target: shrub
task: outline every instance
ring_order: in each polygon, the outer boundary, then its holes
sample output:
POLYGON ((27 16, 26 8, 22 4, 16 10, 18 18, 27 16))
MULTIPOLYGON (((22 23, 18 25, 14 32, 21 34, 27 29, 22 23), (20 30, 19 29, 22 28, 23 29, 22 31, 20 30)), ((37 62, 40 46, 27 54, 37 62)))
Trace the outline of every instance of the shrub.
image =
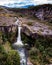
POLYGON ((34 60, 38 58, 38 50, 36 48, 32 48, 29 52, 31 59, 35 59, 34 60))
POLYGON ((27 25, 32 26, 34 24, 32 22, 28 22, 27 25))
POLYGON ((13 50, 13 51, 8 52, 8 57, 6 63, 6 65, 20 65, 20 58, 17 52, 13 50), (9 61, 9 62, 8 63, 8 61, 9 61))
POLYGON ((4 48, 0 43, 0 53, 4 52, 4 48))
POLYGON ((0 46, 0 65, 5 65, 7 57, 7 55, 5 51, 3 46, 1 44, 0 46))
POLYGON ((7 53, 5 51, 2 45, 0 45, 0 65, 20 65, 20 58, 17 52, 16 51, 12 50, 7 53))

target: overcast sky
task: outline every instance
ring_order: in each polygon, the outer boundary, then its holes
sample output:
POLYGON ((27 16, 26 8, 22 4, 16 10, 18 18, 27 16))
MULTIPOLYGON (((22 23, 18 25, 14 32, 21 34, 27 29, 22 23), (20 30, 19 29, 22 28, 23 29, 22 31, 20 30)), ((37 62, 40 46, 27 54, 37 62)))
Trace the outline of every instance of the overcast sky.
POLYGON ((52 0, 0 0, 0 5, 8 4, 11 3, 9 4, 17 3, 17 6, 21 6, 28 5, 28 4, 31 5, 31 4, 34 5, 44 4, 48 3, 52 4, 52 0), (22 5, 20 5, 20 4, 21 4, 22 5))

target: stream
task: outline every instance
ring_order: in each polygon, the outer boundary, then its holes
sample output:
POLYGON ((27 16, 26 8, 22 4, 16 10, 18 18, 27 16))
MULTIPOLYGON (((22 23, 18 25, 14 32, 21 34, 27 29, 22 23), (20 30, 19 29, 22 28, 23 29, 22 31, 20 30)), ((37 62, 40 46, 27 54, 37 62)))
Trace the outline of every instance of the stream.
MULTIPOLYGON (((25 52, 25 49, 21 39, 21 27, 22 26, 18 25, 18 35, 17 40, 13 45, 16 51, 17 50, 18 51, 20 58, 20 65, 27 65, 27 60, 25 52)), ((15 22, 18 23, 18 20, 15 22)))

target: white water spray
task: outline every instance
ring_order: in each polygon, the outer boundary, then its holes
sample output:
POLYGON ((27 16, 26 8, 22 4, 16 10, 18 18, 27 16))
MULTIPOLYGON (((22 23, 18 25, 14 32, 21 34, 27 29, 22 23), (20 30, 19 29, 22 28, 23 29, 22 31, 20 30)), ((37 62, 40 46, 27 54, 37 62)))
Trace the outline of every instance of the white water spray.
MULTIPOLYGON (((18 25, 18 33, 17 42, 13 44, 15 45, 12 46, 16 47, 16 49, 18 52, 20 56, 20 65, 27 65, 27 63, 26 59, 24 46, 21 40, 21 25, 18 25)), ((16 22, 17 23, 19 23, 18 19, 16 22)))
POLYGON ((17 21, 16 20, 15 25, 19 26, 18 27, 18 33, 17 42, 13 44, 16 46, 23 46, 23 44, 21 40, 21 24, 19 23, 21 23, 18 18, 17 21))
POLYGON ((17 42, 13 44, 15 45, 18 46, 23 46, 23 44, 21 40, 21 28, 22 27, 18 26, 18 33, 17 42))

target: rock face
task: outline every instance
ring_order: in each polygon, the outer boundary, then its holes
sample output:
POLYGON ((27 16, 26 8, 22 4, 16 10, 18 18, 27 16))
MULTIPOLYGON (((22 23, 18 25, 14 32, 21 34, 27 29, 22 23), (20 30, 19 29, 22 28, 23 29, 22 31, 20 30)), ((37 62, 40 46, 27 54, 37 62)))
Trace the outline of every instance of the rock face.
POLYGON ((21 15, 19 16, 27 15, 25 16, 33 17, 31 16, 36 17, 41 20, 50 21, 51 23, 52 19, 52 4, 45 4, 43 5, 33 6, 26 9, 17 9, 13 8, 15 9, 9 9, 15 12, 17 12, 18 15, 20 12, 21 15))
POLYGON ((27 35, 32 37, 35 37, 39 35, 42 35, 42 36, 52 36, 52 29, 50 29, 49 26, 34 20, 30 20, 30 19, 27 21, 27 19, 23 19, 23 18, 20 19, 23 21, 23 24, 22 24, 22 32, 25 33, 27 35), (32 25, 29 25, 30 21, 31 21, 32 25), (27 21, 27 22, 26 21, 27 21), (26 22, 26 23, 25 22, 26 22), (28 22, 29 22, 29 23, 28 22))
POLYGON ((15 22, 15 18, 13 12, 9 11, 6 9, 2 7, 0 7, 0 26, 7 26, 11 25, 15 22))
MULTIPOLYGON (((43 36, 52 36, 52 28, 50 29, 48 25, 45 25, 45 24, 38 22, 39 20, 32 20, 32 19, 28 19, 28 18, 19 18, 21 21, 22 22, 22 32, 25 33, 27 35, 32 37, 37 37, 38 35, 43 35, 43 36)), ((51 17, 47 19, 47 18, 46 18, 47 21, 49 19, 49 20, 52 20, 52 15, 51 14, 52 14, 52 7, 51 7, 52 5, 49 5, 49 8, 48 5, 46 6, 45 4, 44 6, 37 6, 35 10, 35 7, 32 8, 29 8, 29 9, 22 9, 22 10, 17 10, 18 12, 17 13, 21 12, 23 14, 25 13, 27 15, 29 14, 29 16, 35 16, 38 17, 39 19, 41 19, 41 20, 45 20, 45 17, 47 17, 48 15, 51 17), (31 11, 29 12, 29 11, 31 11), (50 14, 50 15, 49 15, 50 14)), ((8 13, 10 14, 10 12, 4 9, 4 11, 3 10, 0 12, 2 15, 0 16, 0 30, 5 31, 6 32, 6 29, 8 32, 7 33, 11 31, 15 31, 18 28, 15 26, 12 25, 15 24, 15 21, 16 21, 15 17, 12 17, 12 16, 8 16, 8 13), (7 16, 6 16, 6 12, 7 12, 7 16), (5 14, 2 13, 5 12, 5 14), (2 26, 3 26, 3 27, 2 26), (1 28, 2 27, 2 28, 1 28)))
MULTIPOLYGON (((49 28, 50 27, 44 24, 41 23, 34 20, 30 20, 30 19, 23 19, 23 18, 20 18, 22 20, 22 33, 25 33, 27 36, 31 36, 32 38, 38 37, 40 34, 41 36, 51 36, 52 37, 52 29, 49 28), (31 21, 32 25, 30 24, 31 21), (27 22, 26 21, 27 21, 27 22), (25 22, 26 22, 26 23, 25 22)), ((14 25, 4 26, 2 27, 2 26, 0 26, 0 32, 2 30, 2 32, 7 33, 11 32, 11 31, 16 32, 17 31, 17 26, 14 25)))
POLYGON ((39 23, 36 25, 35 23, 35 26, 33 26, 29 27, 28 25, 24 25, 22 29, 22 32, 29 36, 34 37, 39 36, 37 35, 48 36, 52 36, 52 30, 48 29, 48 27, 40 26, 36 26, 39 25, 39 23))
POLYGON ((48 21, 52 21, 52 5, 43 5, 41 6, 40 6, 38 10, 37 10, 35 14, 39 19, 48 21))
POLYGON ((15 18, 14 17, 10 17, 0 16, 0 26, 8 26, 13 24, 14 22, 15 24, 15 18))
POLYGON ((13 25, 14 23, 15 25, 16 17, 15 19, 14 15, 12 11, 9 11, 3 7, 0 7, 0 31, 5 32, 3 33, 7 33, 13 31, 14 32, 15 31, 17 26, 13 25))

